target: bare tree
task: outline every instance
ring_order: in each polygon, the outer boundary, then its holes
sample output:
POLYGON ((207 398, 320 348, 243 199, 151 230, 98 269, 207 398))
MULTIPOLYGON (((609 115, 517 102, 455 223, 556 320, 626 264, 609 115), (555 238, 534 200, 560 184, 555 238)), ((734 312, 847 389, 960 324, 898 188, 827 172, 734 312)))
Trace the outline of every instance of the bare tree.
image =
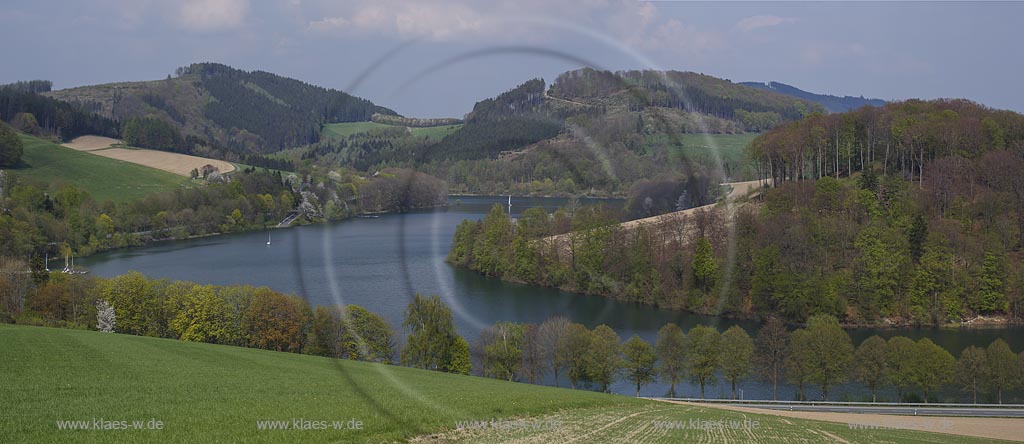
POLYGON ((535 324, 524 324, 522 351, 521 358, 521 371, 526 377, 529 383, 535 383, 547 373, 548 369, 544 345, 541 340, 541 330, 539 326, 535 324))
POLYGON ((31 285, 32 277, 28 263, 22 260, 10 258, 0 258, 0 297, 3 310, 12 315, 20 314, 23 310, 25 305, 25 297, 31 285))
POLYGON ((773 316, 768 321, 758 332, 755 341, 755 353, 754 360, 756 369, 762 379, 771 383, 773 391, 773 400, 777 399, 777 386, 784 376, 786 357, 788 352, 790 339, 789 334, 780 318, 773 316))
POLYGON ((564 367, 555 357, 555 353, 559 342, 569 324, 569 320, 561 316, 556 316, 544 321, 537 329, 537 340, 543 361, 550 366, 554 377, 556 386, 558 385, 558 378, 564 367))

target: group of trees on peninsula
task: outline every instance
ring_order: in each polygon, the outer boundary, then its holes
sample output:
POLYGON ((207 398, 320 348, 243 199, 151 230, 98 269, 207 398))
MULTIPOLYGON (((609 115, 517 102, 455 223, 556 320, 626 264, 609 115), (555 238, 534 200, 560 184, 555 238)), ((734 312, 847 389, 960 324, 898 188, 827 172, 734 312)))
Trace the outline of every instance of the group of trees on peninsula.
MULTIPOLYGON (((662 223, 625 229, 617 224, 624 216, 606 211, 559 212, 549 215, 525 211, 513 225, 499 207, 481 222, 464 222, 455 235, 450 261, 489 275, 701 313, 746 316, 780 315, 791 322, 803 322, 814 314, 831 314, 845 323, 945 324, 993 315, 1005 323, 1020 319, 1024 309, 1024 174, 1024 115, 988 109, 965 101, 905 102, 838 115, 816 115, 775 129, 755 139, 749 151, 776 186, 740 206, 728 220, 721 209, 665 217, 662 223), (541 239, 559 233, 570 233, 568 245, 554 246, 541 239)), ((650 201, 664 211, 671 198, 650 201)), ((640 217, 633 199, 628 218, 640 217)), ((693 196, 676 189, 680 200, 693 196)))

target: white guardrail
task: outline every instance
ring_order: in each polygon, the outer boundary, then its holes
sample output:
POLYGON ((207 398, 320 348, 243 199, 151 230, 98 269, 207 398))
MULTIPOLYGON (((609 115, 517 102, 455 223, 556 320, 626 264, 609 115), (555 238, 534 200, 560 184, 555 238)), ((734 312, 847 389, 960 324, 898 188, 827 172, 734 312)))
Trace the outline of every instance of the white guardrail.
POLYGON ((874 407, 949 408, 988 408, 1011 409, 1024 409, 1024 404, 981 404, 959 403, 904 403, 882 402, 850 402, 828 401, 796 401, 721 399, 679 398, 657 397, 643 397, 646 399, 668 401, 673 401, 697 403, 729 404, 736 405, 768 405, 841 406, 874 407))

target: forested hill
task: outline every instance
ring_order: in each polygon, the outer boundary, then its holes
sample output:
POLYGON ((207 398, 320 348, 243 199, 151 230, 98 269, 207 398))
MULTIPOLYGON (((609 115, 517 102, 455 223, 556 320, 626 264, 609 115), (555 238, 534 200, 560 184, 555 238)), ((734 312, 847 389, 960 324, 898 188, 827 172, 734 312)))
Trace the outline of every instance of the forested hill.
POLYGON ((621 226, 614 214, 593 210, 548 214, 536 208, 524 212, 513 227, 499 205, 482 222, 467 221, 457 229, 449 258, 455 264, 514 281, 532 283, 709 314, 731 313, 741 316, 780 315, 791 322, 803 322, 815 314, 830 314, 850 324, 1024 323, 1024 163, 1024 115, 991 109, 965 100, 905 101, 841 114, 815 115, 778 127, 755 138, 748 153, 778 186, 737 209, 731 230, 724 211, 669 218, 663 225, 621 226), (574 229, 573 241, 565 252, 555 244, 532 241, 574 229))
POLYGON ((175 75, 163 80, 104 84, 74 88, 44 93, 50 97, 75 104, 81 108, 120 121, 149 117, 156 118, 176 127, 185 135, 211 140, 237 151, 273 152, 285 148, 317 142, 322 123, 369 121, 374 113, 396 115, 394 111, 342 92, 313 85, 297 80, 261 71, 244 71, 213 63, 200 63, 177 69, 175 75))
POLYGON ((610 72, 586 68, 561 74, 554 81, 548 93, 551 97, 598 106, 616 108, 625 108, 630 111, 638 111, 647 108, 661 108, 676 109, 737 122, 743 126, 743 130, 759 131, 780 122, 799 119, 813 112, 825 110, 818 105, 806 100, 742 85, 723 79, 691 72, 667 71, 628 71, 610 72))
POLYGON ((834 113, 850 111, 866 106, 882 106, 886 104, 885 100, 850 96, 839 96, 813 93, 782 83, 772 81, 767 83, 755 82, 741 82, 742 85, 783 94, 807 100, 821 105, 829 111, 834 113))
POLYGON ((451 160, 493 158, 556 136, 580 125, 583 120, 590 122, 629 121, 636 132, 677 134, 684 133, 738 133, 767 130, 781 123, 798 119, 815 112, 824 112, 825 108, 806 100, 733 83, 727 80, 690 72, 666 71, 604 71, 586 68, 562 73, 548 88, 543 79, 532 79, 493 98, 478 102, 466 117, 466 125, 428 150, 421 160, 451 160))

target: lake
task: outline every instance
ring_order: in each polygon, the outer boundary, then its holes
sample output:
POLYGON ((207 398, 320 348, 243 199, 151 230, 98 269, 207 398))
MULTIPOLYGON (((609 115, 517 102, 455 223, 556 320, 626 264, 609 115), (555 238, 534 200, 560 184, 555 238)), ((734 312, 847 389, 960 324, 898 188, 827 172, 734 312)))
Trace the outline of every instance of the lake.
MULTIPOLYGON (((509 283, 448 265, 445 260, 456 225, 464 219, 481 219, 494 203, 507 205, 507 197, 452 196, 447 208, 274 230, 270 232, 271 245, 267 245, 268 232, 252 232, 161 243, 99 254, 77 261, 97 275, 109 277, 135 270, 148 276, 213 284, 250 284, 304 296, 313 305, 357 304, 383 316, 399 333, 404 309, 415 293, 439 294, 451 308, 458 331, 472 342, 482 328, 499 321, 539 323, 552 316, 561 315, 592 328, 605 323, 625 338, 636 334, 653 343, 658 329, 672 321, 686 330, 697 324, 713 325, 721 330, 738 324, 754 336, 758 323, 690 314, 534 286, 509 283)), ((927 328, 892 330, 857 329, 849 331, 856 344, 874 334, 888 336, 928 337, 955 354, 968 345, 986 345, 998 337, 1006 339, 1015 351, 1024 348, 1024 329, 1018 327, 990 329, 943 329, 927 328)), ((515 216, 527 208, 542 206, 550 211, 567 203, 563 198, 512 198, 512 211, 515 216)), ((751 378, 741 384, 745 398, 771 398, 770 387, 751 378)), ((864 397, 864 389, 849 383, 834 391, 833 399, 864 397)), ((708 387, 708 397, 728 396, 730 388, 726 383, 708 387)), ((653 384, 644 388, 643 395, 660 396, 667 392, 667 385, 653 384)), ((604 204, 620 208, 622 200, 580 199, 583 205, 604 204)), ((621 381, 612 387, 616 393, 633 394, 629 384, 621 381)), ((700 393, 695 386, 685 386, 683 395, 694 396, 700 393)), ((790 399, 794 390, 780 387, 780 399, 790 399)))

